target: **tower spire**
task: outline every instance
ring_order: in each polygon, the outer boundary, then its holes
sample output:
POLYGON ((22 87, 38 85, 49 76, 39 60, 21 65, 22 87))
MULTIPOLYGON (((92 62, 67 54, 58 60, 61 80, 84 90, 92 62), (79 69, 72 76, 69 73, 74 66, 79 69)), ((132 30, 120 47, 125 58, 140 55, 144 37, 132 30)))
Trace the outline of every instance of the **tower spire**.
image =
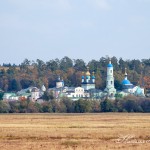
POLYGON ((127 68, 125 68, 125 78, 127 81, 127 68))
POLYGON ((113 95, 113 98, 116 92, 116 90, 114 86, 114 82, 113 69, 113 65, 111 63, 111 59, 109 56, 109 64, 107 66, 107 78, 105 91, 109 94, 108 95, 112 97, 113 95))
POLYGON ((94 75, 94 70, 92 73, 93 77, 94 75))
POLYGON ((111 57, 109 57, 109 64, 111 64, 111 57))

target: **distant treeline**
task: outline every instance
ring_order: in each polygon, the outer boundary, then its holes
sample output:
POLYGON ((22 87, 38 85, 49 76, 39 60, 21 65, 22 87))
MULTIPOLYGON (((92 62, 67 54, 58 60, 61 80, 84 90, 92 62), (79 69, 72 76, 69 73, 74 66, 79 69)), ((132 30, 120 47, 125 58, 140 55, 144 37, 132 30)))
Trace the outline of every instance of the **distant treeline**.
POLYGON ((131 96, 128 96, 123 99, 109 100, 94 100, 84 99, 80 99, 76 101, 73 101, 66 97, 61 98, 60 100, 56 100, 44 101, 44 102, 40 104, 36 102, 34 104, 33 102, 29 100, 23 101, 11 101, 13 102, 0 101, 0 113, 91 113, 110 112, 142 112, 149 113, 150 111, 150 99, 144 98, 143 99, 131 96))
MULTIPOLYGON (((3 64, 0 68, 0 89, 1 89, 6 92, 7 91, 18 91, 21 89, 27 88, 30 86, 35 86, 39 88, 44 84, 47 88, 54 87, 58 75, 59 75, 64 79, 66 87, 67 86, 80 86, 81 84, 81 76, 83 71, 86 72, 86 68, 87 64, 90 68, 90 72, 95 72, 96 80, 96 88, 105 89, 106 69, 108 62, 108 58, 104 57, 102 57, 98 60, 94 60, 94 59, 90 61, 86 64, 84 60, 80 59, 73 59, 73 60, 68 57, 65 57, 61 59, 55 59, 45 62, 42 60, 38 59, 35 61, 31 61, 27 59, 24 60, 20 65, 10 64, 3 64)), ((119 90, 121 89, 121 81, 123 80, 124 76, 124 72, 125 68, 127 68, 128 76, 129 80, 135 85, 139 84, 145 86, 147 89, 150 88, 150 59, 135 60, 123 60, 122 58, 118 59, 116 57, 112 57, 112 63, 114 67, 115 85, 116 89, 119 90)))

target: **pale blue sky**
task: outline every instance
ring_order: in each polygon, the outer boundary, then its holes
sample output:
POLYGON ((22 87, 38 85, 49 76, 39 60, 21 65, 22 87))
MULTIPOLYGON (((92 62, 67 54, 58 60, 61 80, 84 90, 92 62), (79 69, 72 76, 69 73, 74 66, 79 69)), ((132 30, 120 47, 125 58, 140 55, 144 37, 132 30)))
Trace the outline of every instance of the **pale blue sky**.
POLYGON ((67 56, 74 59, 80 58, 86 61, 93 59, 99 60, 100 57, 108 55, 115 56, 118 58, 131 59, 135 59, 150 58, 150 0, 0 0, 0 64, 5 63, 13 63, 20 64, 26 57, 30 60, 42 59, 43 61, 47 61, 51 59, 60 58, 67 56))

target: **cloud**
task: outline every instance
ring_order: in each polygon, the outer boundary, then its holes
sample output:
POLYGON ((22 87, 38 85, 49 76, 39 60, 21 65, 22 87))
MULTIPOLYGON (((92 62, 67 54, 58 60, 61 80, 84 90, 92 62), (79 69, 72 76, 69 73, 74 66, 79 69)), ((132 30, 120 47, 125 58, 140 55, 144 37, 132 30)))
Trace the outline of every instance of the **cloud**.
POLYGON ((109 2, 107 1, 109 0, 89 0, 90 5, 91 4, 96 8, 100 10, 107 11, 111 10, 111 6, 109 2))

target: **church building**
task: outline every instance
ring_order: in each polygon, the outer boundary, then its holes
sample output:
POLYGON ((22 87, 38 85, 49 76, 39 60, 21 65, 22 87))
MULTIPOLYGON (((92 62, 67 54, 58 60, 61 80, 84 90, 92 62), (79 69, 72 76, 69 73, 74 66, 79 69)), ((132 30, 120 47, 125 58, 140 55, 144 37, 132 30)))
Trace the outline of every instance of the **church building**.
POLYGON ((113 65, 111 64, 111 60, 110 58, 109 63, 107 66, 107 74, 106 83, 106 87, 104 91, 105 92, 107 93, 107 96, 112 97, 114 97, 116 93, 116 90, 114 86, 114 82, 113 69, 113 65))
POLYGON ((82 80, 81 87, 85 89, 83 90, 95 89, 95 79, 94 72, 92 73, 92 77, 89 71, 89 67, 87 67, 87 71, 84 76, 84 72, 83 71, 82 80))

